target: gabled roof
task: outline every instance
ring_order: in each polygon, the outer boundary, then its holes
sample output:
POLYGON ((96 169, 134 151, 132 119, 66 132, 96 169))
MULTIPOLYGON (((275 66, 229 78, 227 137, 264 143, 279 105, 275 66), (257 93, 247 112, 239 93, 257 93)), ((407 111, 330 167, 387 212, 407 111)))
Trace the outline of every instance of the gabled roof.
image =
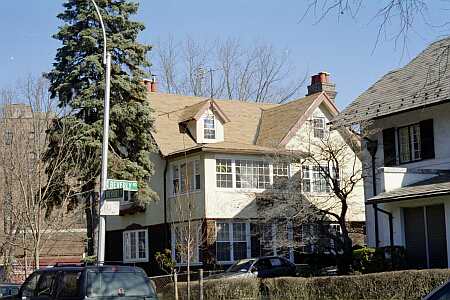
POLYGON ((387 192, 381 193, 367 200, 368 203, 379 203, 399 201, 406 200, 415 199, 434 196, 445 195, 450 194, 450 174, 445 174, 443 175, 439 175, 423 181, 417 182, 413 184, 387 192))
POLYGON ((187 150, 193 151, 228 152, 234 151, 246 153, 264 153, 272 151, 282 145, 282 141, 286 139, 294 128, 299 125, 299 121, 307 118, 320 103, 326 102, 334 116, 337 112, 335 106, 325 93, 319 93, 284 104, 268 104, 230 100, 213 100, 203 97, 186 96, 160 93, 149 93, 149 100, 155 111, 155 131, 153 135, 160 152, 164 156, 176 155, 187 150), (219 143, 197 144, 189 134, 181 132, 179 126, 180 122, 198 118, 210 106, 224 121, 224 141, 219 143))
POLYGON ((450 38, 446 38, 431 44, 420 54, 405 66, 399 69, 388 73, 363 93, 336 117, 331 121, 337 126, 345 126, 402 112, 444 102, 450 100, 450 61, 448 58, 450 54, 450 38))

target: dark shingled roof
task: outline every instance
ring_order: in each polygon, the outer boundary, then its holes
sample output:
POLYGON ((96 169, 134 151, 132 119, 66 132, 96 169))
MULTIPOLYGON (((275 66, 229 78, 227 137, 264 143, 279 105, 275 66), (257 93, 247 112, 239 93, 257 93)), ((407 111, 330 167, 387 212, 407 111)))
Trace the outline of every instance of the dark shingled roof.
POLYGON ((403 67, 397 70, 389 72, 362 94, 355 100, 335 118, 331 121, 336 126, 345 126, 405 111, 435 104, 450 100, 450 38, 446 38, 433 43, 409 63, 403 67))
POLYGON ((404 200, 415 199, 425 197, 436 196, 450 194, 450 177, 449 173, 444 175, 439 175, 426 180, 422 181, 400 188, 387 192, 380 193, 380 194, 367 200, 368 203, 381 203, 399 201, 404 200))

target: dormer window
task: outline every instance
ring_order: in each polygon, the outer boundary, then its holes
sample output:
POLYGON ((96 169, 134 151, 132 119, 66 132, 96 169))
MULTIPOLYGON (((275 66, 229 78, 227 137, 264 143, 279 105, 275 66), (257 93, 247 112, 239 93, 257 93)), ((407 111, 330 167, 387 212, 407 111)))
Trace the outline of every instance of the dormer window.
POLYGON ((215 125, 214 115, 212 114, 208 114, 210 115, 205 116, 204 121, 204 138, 207 139, 214 139, 216 138, 215 125))

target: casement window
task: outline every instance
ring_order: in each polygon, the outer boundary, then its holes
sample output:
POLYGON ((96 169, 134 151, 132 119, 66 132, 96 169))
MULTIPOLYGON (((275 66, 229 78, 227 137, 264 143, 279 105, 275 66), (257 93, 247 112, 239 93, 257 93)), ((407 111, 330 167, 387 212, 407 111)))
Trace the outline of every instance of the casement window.
POLYGON ((7 129, 4 134, 4 139, 5 145, 11 145, 13 140, 13 132, 9 129, 7 129))
POLYGON ((320 138, 320 139, 324 138, 325 134, 325 118, 321 117, 314 117, 312 121, 313 121, 313 134, 315 138, 320 138))
POLYGON ((176 224, 172 226, 172 255, 177 264, 186 264, 189 257, 190 263, 199 264, 199 237, 201 229, 201 225, 195 222, 191 222, 191 227, 190 234, 187 224, 176 224))
POLYGON ((216 258, 218 262, 232 262, 237 260, 246 258, 250 257, 250 224, 246 223, 240 223, 216 222, 216 258))
POLYGON ((146 229, 138 230, 124 231, 123 234, 123 262, 146 262, 149 260, 148 255, 148 233, 146 229))
POLYGON ((215 129, 215 119, 213 114, 209 114, 211 115, 207 115, 204 119, 204 138, 207 139, 215 139, 216 134, 215 129))
POLYGON ((243 188, 264 189, 270 186, 270 170, 268 162, 261 161, 247 160, 235 160, 236 178, 236 188, 243 188))
POLYGON ((173 195, 183 194, 189 192, 196 191, 201 189, 200 164, 200 160, 195 160, 186 162, 187 161, 177 162, 172 165, 172 189, 173 195))
POLYGON ((389 166, 416 161, 424 159, 435 158, 434 147, 433 120, 429 119, 421 122, 398 128, 390 128, 383 130, 384 165, 389 166))
POLYGON ((233 186, 232 160, 230 159, 217 159, 216 162, 216 186, 222 188, 232 188, 233 186))
POLYGON ((273 183, 274 187, 279 187, 284 185, 288 181, 289 175, 289 163, 285 162, 278 162, 273 164, 273 183))
MULTIPOLYGON (((308 193, 331 193, 331 183, 327 177, 323 173, 322 168, 328 168, 325 166, 310 166, 302 165, 302 180, 303 192, 308 193)), ((337 175, 333 168, 330 172, 330 177, 336 178, 337 175)))

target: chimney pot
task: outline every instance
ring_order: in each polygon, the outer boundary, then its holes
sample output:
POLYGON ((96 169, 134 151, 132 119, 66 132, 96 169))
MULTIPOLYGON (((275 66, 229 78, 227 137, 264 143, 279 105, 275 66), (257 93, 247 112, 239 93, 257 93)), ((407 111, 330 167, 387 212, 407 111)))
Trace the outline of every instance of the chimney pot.
POLYGON ((327 72, 319 72, 318 74, 312 75, 311 80, 311 84, 307 87, 308 89, 308 94, 306 95, 310 95, 316 93, 324 92, 329 96, 331 100, 334 100, 337 94, 335 84, 331 82, 330 78, 330 74, 327 72))

